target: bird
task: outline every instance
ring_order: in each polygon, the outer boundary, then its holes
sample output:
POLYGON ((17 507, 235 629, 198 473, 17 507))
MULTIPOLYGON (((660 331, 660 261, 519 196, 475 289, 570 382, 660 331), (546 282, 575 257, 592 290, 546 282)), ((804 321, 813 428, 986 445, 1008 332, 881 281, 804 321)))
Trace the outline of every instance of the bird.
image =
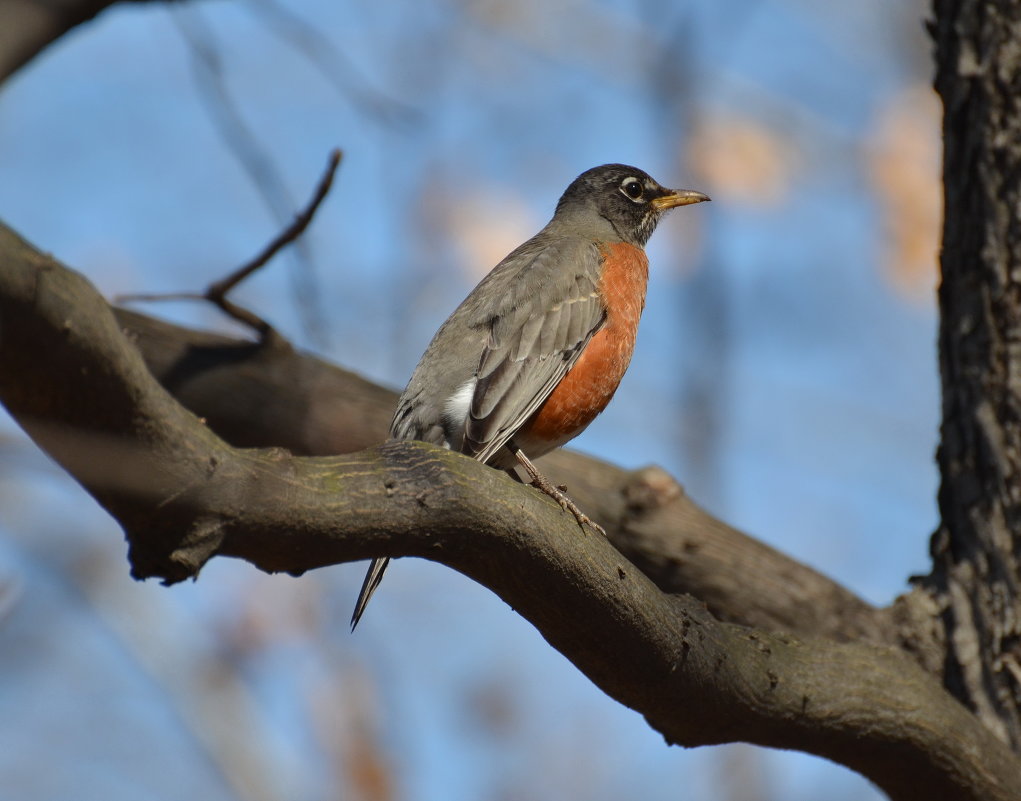
MULTIPOLYGON (((646 293, 649 262, 643 248, 666 210, 711 200, 699 191, 666 189, 644 171, 624 164, 607 164, 584 171, 565 190, 548 225, 497 263, 441 326, 421 358, 397 404, 389 433, 392 440, 421 440, 460 452, 508 473, 523 467, 533 484, 575 515, 579 524, 603 533, 564 493, 541 475, 531 461, 577 437, 609 403, 630 363, 646 293)), ((390 560, 378 557, 370 564, 350 622, 354 631, 390 560)))

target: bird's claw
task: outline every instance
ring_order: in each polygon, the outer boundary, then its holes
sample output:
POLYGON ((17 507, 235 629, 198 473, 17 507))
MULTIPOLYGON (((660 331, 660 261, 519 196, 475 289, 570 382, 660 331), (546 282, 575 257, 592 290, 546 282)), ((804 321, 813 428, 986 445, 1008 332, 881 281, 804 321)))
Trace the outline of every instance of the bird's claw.
POLYGON ((604 529, 585 515, 566 493, 567 486, 563 485, 554 486, 546 477, 542 475, 520 449, 514 448, 514 454, 531 479, 531 485, 556 501, 564 511, 572 513, 581 528, 587 524, 592 529, 605 537, 606 533, 604 529))
POLYGON ((554 486, 537 478, 532 481, 531 485, 543 492, 555 500, 565 512, 570 512, 575 518, 580 527, 587 525, 593 530, 605 537, 606 533, 605 529, 588 517, 573 501, 566 493, 566 486, 562 485, 554 486))

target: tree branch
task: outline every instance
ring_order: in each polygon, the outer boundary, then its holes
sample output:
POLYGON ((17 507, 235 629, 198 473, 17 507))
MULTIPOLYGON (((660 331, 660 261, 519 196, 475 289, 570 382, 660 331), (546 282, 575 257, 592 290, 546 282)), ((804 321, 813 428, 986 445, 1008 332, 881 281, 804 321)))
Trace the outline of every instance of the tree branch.
POLYGON ((149 302, 167 300, 194 300, 211 302, 228 316, 248 327, 257 333, 262 343, 279 337, 270 324, 249 310, 234 303, 227 296, 235 287, 274 258, 281 250, 301 237, 329 192, 342 157, 341 151, 335 148, 330 154, 327 166, 310 201, 281 232, 252 259, 211 284, 201 293, 135 293, 118 296, 114 301, 120 303, 144 301, 149 302))
MULTIPOLYGON (((566 484, 577 503, 606 528, 611 542, 667 592, 690 592, 705 601, 713 614, 725 620, 808 636, 821 636, 843 641, 863 639, 878 643, 900 642, 887 610, 877 610, 825 576, 712 517, 691 500, 676 481, 658 467, 629 472, 575 452, 560 451, 541 459, 542 468, 557 484, 566 484)), ((243 447, 284 447, 299 455, 327 455, 365 449, 385 439, 397 395, 338 367, 293 350, 283 341, 260 346, 230 338, 188 330, 123 309, 115 309, 119 322, 134 338, 153 374, 177 399, 231 444, 243 447)))
POLYGON ((6 228, 0 233, 0 398, 25 430, 111 512, 127 533, 134 575, 176 581, 196 574, 214 554, 244 558, 264 570, 293 572, 381 554, 426 557, 456 568, 492 589, 540 630, 545 638, 615 699, 638 710, 670 742, 690 746, 739 740, 819 754, 859 770, 896 798, 1012 799, 1021 783, 1021 765, 998 740, 915 664, 895 649, 771 634, 717 621, 694 598, 663 593, 603 538, 584 533, 547 498, 466 457, 419 443, 392 443, 345 456, 300 458, 280 449, 241 449, 230 446, 181 406, 155 381, 106 304, 85 279, 30 248, 6 228))
POLYGON ((0 27, 0 84, 26 64, 47 46, 81 23, 91 20, 102 11, 120 1, 145 2, 149 0, 0 0, 0 19, 3 23, 0 27))

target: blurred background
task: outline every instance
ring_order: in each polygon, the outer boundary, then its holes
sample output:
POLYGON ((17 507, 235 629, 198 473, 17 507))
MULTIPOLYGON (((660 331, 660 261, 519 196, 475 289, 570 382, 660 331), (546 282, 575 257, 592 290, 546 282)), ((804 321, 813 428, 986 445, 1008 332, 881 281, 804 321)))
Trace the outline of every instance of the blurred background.
MULTIPOLYGON (((666 185, 705 191, 715 202, 668 216, 652 239, 649 299, 634 362, 613 404, 574 446, 626 467, 662 464, 715 514, 842 582, 874 604, 888 604, 927 563, 927 537, 936 524, 938 397, 934 287, 940 205, 939 121, 922 2, 821 4, 800 0, 396 0, 389 3, 241 0, 118 6, 67 36, 0 89, 0 217, 39 247, 84 273, 107 294, 199 290, 254 255, 307 200, 335 145, 346 151, 335 186, 302 242, 242 286, 236 297, 302 347, 400 389, 435 329, 491 265, 544 224, 569 180, 591 166, 615 160, 640 166, 666 185)), ((882 797, 861 776, 816 758, 737 745, 688 751, 669 747, 634 713, 603 695, 490 592, 446 568, 412 559, 395 564, 355 635, 346 626, 365 565, 338 566, 296 578, 263 576, 246 564, 214 559, 197 583, 168 588, 130 581, 121 533, 112 520, 3 416, 0 431, 0 777, 5 797, 22 800, 441 801, 644 798, 650 801, 866 801, 882 797)), ((241 333, 209 307, 179 302, 141 308, 183 323, 241 333)))

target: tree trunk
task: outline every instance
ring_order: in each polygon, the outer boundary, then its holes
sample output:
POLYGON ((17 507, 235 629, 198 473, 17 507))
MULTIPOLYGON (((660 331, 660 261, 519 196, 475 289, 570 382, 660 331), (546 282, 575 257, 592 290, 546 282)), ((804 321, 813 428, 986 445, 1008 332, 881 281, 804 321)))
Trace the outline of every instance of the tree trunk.
POLYGON ((942 442, 938 455, 942 478, 939 499, 942 522, 932 541, 933 572, 920 583, 939 603, 945 629, 944 685, 1016 750, 1021 749, 1021 595, 1019 589, 1021 542, 1021 186, 1021 1, 939 0, 935 1, 936 88, 944 102, 944 147, 945 223, 942 248, 941 325, 939 341, 943 396, 942 442))

